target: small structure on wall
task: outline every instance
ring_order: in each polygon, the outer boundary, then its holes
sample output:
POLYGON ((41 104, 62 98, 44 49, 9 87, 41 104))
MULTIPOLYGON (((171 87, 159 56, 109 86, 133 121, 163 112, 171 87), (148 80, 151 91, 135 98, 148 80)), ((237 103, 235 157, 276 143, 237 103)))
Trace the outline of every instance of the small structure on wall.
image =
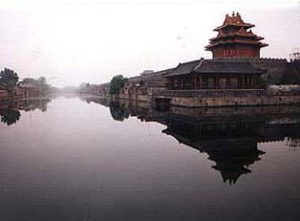
POLYGON ((294 49, 294 50, 290 55, 290 61, 292 62, 296 62, 294 61, 300 62, 300 48, 296 48, 298 49, 294 49))

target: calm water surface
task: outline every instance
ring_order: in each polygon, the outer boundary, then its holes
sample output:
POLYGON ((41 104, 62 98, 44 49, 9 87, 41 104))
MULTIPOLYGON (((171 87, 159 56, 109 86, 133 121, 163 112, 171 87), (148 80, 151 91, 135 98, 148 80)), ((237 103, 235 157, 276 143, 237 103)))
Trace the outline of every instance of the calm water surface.
POLYGON ((81 221, 86 220, 231 220, 300 220, 300 111, 287 108, 198 110, 194 109, 174 108, 166 112, 155 111, 142 105, 123 104, 115 103, 109 107, 106 102, 93 99, 71 98, 60 97, 55 99, 40 99, 0 105, 0 216, 1 220, 24 220, 28 221, 63 220, 81 221))

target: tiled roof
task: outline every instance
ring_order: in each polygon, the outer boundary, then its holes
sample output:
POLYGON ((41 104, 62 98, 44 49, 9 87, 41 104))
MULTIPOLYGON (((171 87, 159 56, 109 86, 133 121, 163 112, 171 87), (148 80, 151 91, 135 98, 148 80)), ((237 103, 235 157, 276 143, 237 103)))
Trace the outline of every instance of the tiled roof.
POLYGON ((247 39, 258 40, 263 40, 264 38, 260 36, 258 36, 251 31, 252 30, 246 31, 243 27, 238 31, 237 32, 231 31, 226 33, 221 30, 219 32, 217 36, 209 39, 211 43, 215 42, 221 39, 231 39, 237 37, 246 37, 247 39))
POLYGON ((206 46, 205 48, 209 50, 214 47, 221 45, 238 44, 255 45, 258 47, 265 47, 269 45, 264 43, 263 43, 257 40, 228 40, 222 41, 222 40, 215 43, 212 43, 206 46))
POLYGON ((206 73, 210 74, 217 73, 228 73, 228 74, 232 73, 255 74, 262 74, 263 72, 264 71, 253 67, 253 66, 249 61, 241 59, 206 59, 208 60, 201 59, 203 60, 198 60, 180 64, 173 71, 166 75, 166 77, 173 76, 183 75, 193 73, 191 72, 202 73, 206 73))
POLYGON ((131 77, 127 80, 130 82, 139 82, 144 80, 148 80, 152 78, 163 76, 169 73, 175 69, 173 68, 169 68, 171 69, 167 69, 159 71, 154 72, 149 74, 134 76, 135 77, 131 77))
POLYGON ((204 60, 200 66, 197 69, 193 70, 199 73, 233 73, 254 74, 261 74, 264 72, 261 70, 253 67, 253 66, 250 62, 250 61, 245 60, 225 59, 212 59, 210 60, 204 60))
POLYGON ((198 64, 199 66, 199 64, 201 60, 199 59, 200 60, 189 61, 191 62, 179 63, 179 64, 175 69, 168 74, 164 75, 167 76, 182 75, 191 73, 198 64))
POLYGON ((249 23, 245 23, 238 12, 236 15, 233 12, 232 16, 231 16, 227 14, 223 23, 223 25, 216 28, 213 30, 217 31, 224 28, 228 26, 238 26, 248 28, 254 27, 254 25, 249 23))

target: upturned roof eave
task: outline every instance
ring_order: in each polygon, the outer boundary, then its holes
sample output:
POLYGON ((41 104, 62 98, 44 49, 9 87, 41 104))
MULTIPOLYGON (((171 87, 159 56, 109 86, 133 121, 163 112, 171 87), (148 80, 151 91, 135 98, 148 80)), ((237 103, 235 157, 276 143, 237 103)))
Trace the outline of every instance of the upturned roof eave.
POLYGON ((257 40, 264 40, 264 37, 259 36, 254 34, 252 35, 246 35, 238 34, 234 33, 236 34, 228 35, 217 36, 209 39, 209 41, 215 41, 221 39, 231 38, 240 37, 252 39, 257 40))
POLYGON ((251 74, 261 74, 265 73, 263 71, 251 72, 235 71, 195 71, 195 73, 200 74, 248 74, 246 75, 251 74))
POLYGON ((247 29, 250 28, 255 27, 255 25, 250 23, 239 23, 241 24, 233 23, 227 23, 229 24, 225 24, 217 27, 212 30, 214 31, 218 31, 229 26, 243 27, 247 29))
POLYGON ((252 42, 254 43, 246 42, 226 42, 222 43, 219 43, 211 45, 209 45, 205 46, 205 50, 209 50, 213 48, 217 47, 221 45, 228 45, 237 44, 248 45, 259 46, 260 48, 268 46, 268 44, 259 42, 256 43, 252 42))

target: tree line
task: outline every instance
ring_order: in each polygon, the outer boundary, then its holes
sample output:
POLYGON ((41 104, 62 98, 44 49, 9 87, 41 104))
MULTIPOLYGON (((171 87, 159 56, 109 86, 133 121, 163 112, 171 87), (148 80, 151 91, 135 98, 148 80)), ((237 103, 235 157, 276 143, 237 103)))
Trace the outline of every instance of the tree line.
POLYGON ((36 79, 32 78, 24 78, 20 83, 19 81, 19 77, 17 73, 13 70, 8 68, 3 68, 5 69, 0 72, 0 89, 8 90, 14 87, 19 85, 21 83, 29 84, 35 87, 39 87, 39 88, 44 90, 48 90, 50 89, 50 85, 47 82, 47 81, 45 77, 40 77, 36 79))

